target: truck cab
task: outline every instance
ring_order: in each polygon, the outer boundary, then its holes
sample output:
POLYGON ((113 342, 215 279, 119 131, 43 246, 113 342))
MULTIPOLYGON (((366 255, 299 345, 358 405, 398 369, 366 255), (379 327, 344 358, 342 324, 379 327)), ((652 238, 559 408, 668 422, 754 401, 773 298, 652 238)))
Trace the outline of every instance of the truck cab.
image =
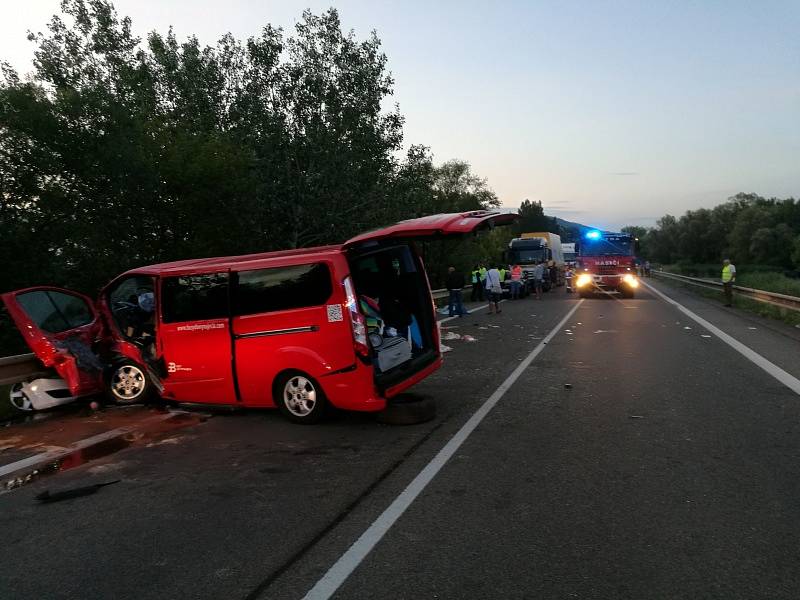
MULTIPOLYGON (((563 285, 565 281, 565 265, 560 236, 549 232, 532 232, 528 233, 522 233, 520 238, 510 240, 506 254, 507 262, 512 265, 517 264, 522 267, 525 281, 531 279, 534 268, 537 263, 542 263, 548 272, 550 267, 555 266, 557 274, 555 285, 563 285)), ((543 282, 543 291, 548 291, 553 285, 547 273, 543 282)))
POLYGON ((632 298, 639 283, 636 277, 635 258, 635 240, 630 234, 590 230, 584 234, 578 247, 577 268, 573 284, 582 298, 598 293, 616 293, 628 298, 632 298))

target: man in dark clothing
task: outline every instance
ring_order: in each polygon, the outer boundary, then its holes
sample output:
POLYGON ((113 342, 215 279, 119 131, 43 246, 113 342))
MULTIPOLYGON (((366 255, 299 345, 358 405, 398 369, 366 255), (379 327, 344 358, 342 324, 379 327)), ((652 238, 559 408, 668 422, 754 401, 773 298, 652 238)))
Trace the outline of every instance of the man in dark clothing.
POLYGON ((462 290, 464 286, 464 279, 463 274, 457 272, 453 266, 449 267, 446 282, 446 286, 449 292, 449 316, 453 317, 455 313, 462 317, 468 314, 463 305, 462 290))

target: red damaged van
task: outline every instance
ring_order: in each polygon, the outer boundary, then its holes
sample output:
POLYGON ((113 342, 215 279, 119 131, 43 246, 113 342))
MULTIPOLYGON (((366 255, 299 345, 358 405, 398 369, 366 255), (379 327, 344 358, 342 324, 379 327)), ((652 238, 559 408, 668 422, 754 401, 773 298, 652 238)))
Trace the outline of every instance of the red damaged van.
POLYGON ((106 391, 118 403, 137 403, 156 393, 169 401, 279 408, 293 422, 315 422, 323 415, 326 403, 346 410, 377 411, 386 408, 386 401, 434 372, 441 364, 437 326, 428 280, 412 239, 463 235, 513 222, 518 216, 494 210, 420 217, 357 236, 343 244, 240 256, 177 261, 134 269, 117 277, 103 289, 97 302, 73 291, 50 287, 35 287, 2 294, 7 310, 30 347, 45 366, 54 368, 73 398, 106 391))

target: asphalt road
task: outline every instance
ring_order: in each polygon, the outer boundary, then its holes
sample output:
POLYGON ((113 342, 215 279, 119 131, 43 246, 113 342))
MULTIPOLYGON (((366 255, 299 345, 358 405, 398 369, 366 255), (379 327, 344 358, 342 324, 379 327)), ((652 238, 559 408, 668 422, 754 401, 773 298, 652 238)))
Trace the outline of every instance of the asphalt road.
MULTIPOLYGON (((647 292, 633 300, 587 299, 521 375, 335 593, 340 598, 800 598, 800 397, 674 308, 647 292)), ((301 598, 309 591, 579 301, 562 293, 549 293, 543 299, 506 302, 500 315, 476 314, 447 323, 449 331, 473 335, 478 341, 451 340, 445 367, 413 390, 437 398, 437 420, 408 428, 379 425, 366 415, 348 414, 319 427, 288 425, 275 411, 222 415, 147 447, 136 447, 0 497, 0 598, 301 598), (120 482, 88 497, 40 506, 33 498, 39 491, 121 478, 120 482)), ((693 309, 744 343, 760 346, 765 356, 792 374, 800 367, 797 339, 779 326, 762 327, 749 318, 704 301, 693 309)))

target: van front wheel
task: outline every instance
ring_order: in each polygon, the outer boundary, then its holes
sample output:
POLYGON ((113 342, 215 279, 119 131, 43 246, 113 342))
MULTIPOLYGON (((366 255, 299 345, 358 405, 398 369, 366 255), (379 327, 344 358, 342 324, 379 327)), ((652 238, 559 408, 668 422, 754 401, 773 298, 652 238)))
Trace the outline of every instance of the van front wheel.
POLYGON ((306 424, 317 423, 324 417, 327 402, 324 393, 318 383, 311 377, 301 372, 290 372, 279 377, 274 388, 274 399, 282 413, 290 420, 296 423, 306 424))
POLYGON ((121 361, 112 366, 107 379, 107 392, 110 399, 116 403, 125 405, 145 402, 153 396, 152 384, 145 368, 132 361, 121 361))

